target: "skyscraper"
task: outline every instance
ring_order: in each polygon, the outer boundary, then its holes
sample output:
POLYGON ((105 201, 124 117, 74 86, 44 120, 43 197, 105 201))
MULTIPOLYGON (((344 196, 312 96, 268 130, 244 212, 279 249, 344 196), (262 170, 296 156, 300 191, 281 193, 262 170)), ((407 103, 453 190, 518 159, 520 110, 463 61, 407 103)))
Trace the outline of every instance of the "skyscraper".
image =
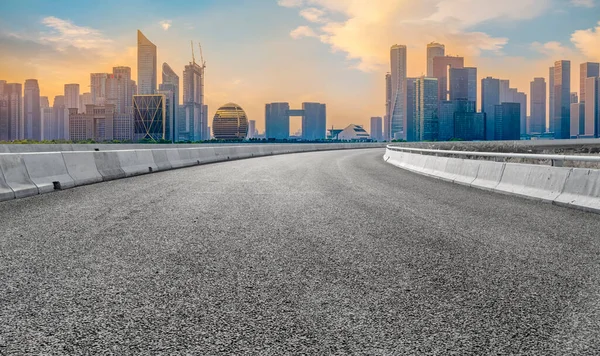
POLYGON ((324 140, 326 137, 326 105, 319 103, 306 103, 302 103, 302 109, 304 113, 302 117, 302 139, 311 141, 316 140, 324 140))
POLYGON ((162 68, 162 83, 160 87, 161 90, 169 90, 173 92, 173 118, 174 130, 173 134, 175 142, 179 140, 178 107, 180 100, 179 92, 180 82, 180 78, 175 72, 167 63, 163 63, 162 68))
POLYGON ((382 127, 382 118, 380 117, 371 117, 370 122, 370 134, 372 139, 377 141, 381 141, 383 140, 382 127))
POLYGON ((453 138, 472 139, 476 137, 484 138, 484 123, 483 116, 467 115, 462 114, 476 112, 476 102, 465 99, 457 99, 449 101, 444 101, 440 102, 438 116, 438 140, 443 141, 447 141, 453 138), (476 132, 468 133, 466 132, 470 127, 481 132, 476 132), (461 137, 457 137, 457 132, 460 132, 461 137), (476 123, 477 118, 482 120, 476 123), (461 126, 457 129, 457 123, 461 126), (477 127, 478 124, 482 127, 477 127))
POLYGON ((578 95, 577 92, 571 92, 570 95, 570 101, 571 105, 573 103, 578 103, 579 101, 578 95))
POLYGON ((585 103, 585 135, 588 136, 600 137, 600 77, 592 77, 586 78, 585 103))
POLYGON ((89 105, 93 105, 93 101, 91 93, 82 93, 79 99, 80 105, 79 105, 81 112, 85 113, 86 111, 86 106, 89 105))
POLYGON ((108 73, 90 73, 90 90, 92 98, 92 103, 95 105, 104 105, 105 101, 106 91, 106 81, 108 77, 108 73))
POLYGON ((177 140, 175 136, 175 123, 174 119, 176 114, 178 105, 175 102, 175 98, 173 85, 169 84, 161 84, 157 93, 164 95, 165 99, 165 139, 172 142, 176 142, 177 140))
POLYGON ((388 141, 390 136, 389 133, 391 128, 390 125, 391 107, 392 93, 391 74, 387 73, 385 77, 386 87, 386 103, 383 130, 384 139, 388 141))
POLYGON ((407 121, 406 140, 412 142, 417 140, 415 126, 416 128, 416 118, 415 114, 416 110, 416 100, 415 83, 417 78, 407 78, 406 83, 407 83, 406 88, 406 113, 407 121))
POLYGON ((190 62, 184 69, 183 78, 183 94, 184 116, 179 116, 179 134, 181 139, 192 141, 198 141, 202 140, 204 136, 202 130, 203 125, 202 120, 203 115, 204 95, 203 76, 204 72, 202 67, 194 62, 190 62))
POLYGON ((495 106, 495 123, 496 127, 495 134, 495 140, 520 140, 520 103, 507 103, 505 102, 495 106))
POLYGON ((43 108, 48 108, 50 107, 49 102, 49 100, 47 96, 40 96, 40 108, 45 109, 43 108))
POLYGON ((495 106, 500 104, 500 80, 490 77, 488 77, 481 80, 482 111, 485 115, 485 140, 495 140, 495 106))
POLYGON ((580 103, 570 103, 570 120, 571 118, 570 127, 570 134, 571 138, 576 138, 584 134, 585 130, 585 114, 584 105, 586 104, 580 103))
POLYGON ((438 82, 437 78, 419 77, 415 82, 416 108, 415 114, 417 119, 415 131, 419 141, 431 141, 437 139, 438 126, 437 110, 438 112, 438 82))
POLYGON ((7 141, 18 140, 22 135, 21 127, 23 119, 23 85, 19 83, 7 83, 4 81, 0 81, 0 141, 7 141))
POLYGON ((287 139, 289 136, 290 125, 289 118, 289 103, 272 103, 266 104, 265 111, 265 138, 270 139, 287 139))
POLYGON ((544 78, 535 78, 530 84, 530 117, 529 132, 532 134, 540 134, 546 132, 546 83, 544 78))
POLYGON ((53 105, 53 118, 56 124, 55 130, 57 131, 52 135, 59 139, 70 139, 69 116, 69 110, 65 106, 65 99, 64 95, 54 96, 53 105))
POLYGON ((554 89, 555 91, 554 84, 554 79, 555 67, 549 67, 549 82, 548 89, 549 97, 548 114, 549 112, 548 121, 548 132, 555 133, 554 122, 555 99, 554 89))
POLYGON ((40 92, 38 82, 36 79, 29 79, 25 81, 24 90, 24 115, 23 130, 24 134, 22 138, 27 139, 40 141, 42 138, 42 129, 40 101, 40 92))
POLYGON ((514 102, 512 96, 513 96, 510 89, 510 82, 511 81, 507 80, 500 79, 499 83, 499 87, 500 103, 507 102, 514 102))
POLYGON ((137 35, 137 40, 138 44, 137 51, 138 81, 137 80, 138 90, 138 94, 143 95, 147 95, 154 94, 157 87, 157 47, 143 35, 139 29, 137 35))
POLYGON ((152 95, 136 95, 133 97, 134 113, 134 140, 149 140, 154 141, 162 139, 165 139, 166 131, 166 100, 164 95, 160 94, 156 94, 152 95))
POLYGON ((570 95, 571 91, 570 84, 571 79, 570 72, 570 61, 567 60, 555 61, 554 72, 554 137, 557 139, 566 139, 570 138, 570 95))
POLYGON ((514 96, 514 102, 516 102, 520 104, 520 133, 523 134, 527 134, 527 95, 523 92, 517 92, 514 96))
POLYGON ((580 102, 585 103, 586 99, 586 82, 587 78, 592 77, 596 77, 600 76, 600 63, 585 62, 580 65, 580 102))
POLYGON ((120 66, 118 67, 113 67, 113 74, 107 80, 107 93, 110 89, 111 95, 111 100, 110 104, 114 104, 116 107, 116 113, 119 114, 130 113, 133 106, 133 96, 136 95, 136 83, 131 78, 131 67, 120 66))
POLYGON ((391 59, 391 89, 392 89, 390 114, 391 128, 390 133, 391 139, 403 139, 406 135, 406 87, 405 89, 407 73, 407 49, 405 45, 395 45, 391 47, 390 55, 391 59))
POLYGON ((477 68, 468 67, 466 68, 449 68, 450 85, 449 87, 450 91, 450 100, 466 100, 476 102, 477 100, 477 68))
POLYGON ((249 120, 248 127, 248 133, 247 138, 251 139, 256 137, 256 121, 254 120, 249 120))
POLYGON ((444 57, 445 55, 445 45, 433 42, 427 45, 427 77, 434 77, 433 64, 433 58, 436 57, 444 57))
POLYGON ((79 102, 80 88, 79 84, 64 84, 64 90, 65 104, 67 109, 75 108, 78 109, 78 112, 81 112, 81 108, 79 106, 79 102))
POLYGON ((433 57, 433 77, 438 78, 438 99, 441 101, 448 100, 449 88, 448 73, 450 68, 464 68, 464 57, 459 57, 446 56, 442 57, 433 57))

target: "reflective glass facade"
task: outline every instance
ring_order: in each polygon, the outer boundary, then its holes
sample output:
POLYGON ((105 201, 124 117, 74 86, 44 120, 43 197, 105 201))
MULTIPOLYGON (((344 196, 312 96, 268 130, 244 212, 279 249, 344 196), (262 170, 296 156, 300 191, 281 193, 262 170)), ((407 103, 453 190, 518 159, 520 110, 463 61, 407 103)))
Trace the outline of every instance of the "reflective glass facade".
POLYGON ((243 139, 247 136, 248 130, 248 121, 247 116, 243 109, 239 105, 232 103, 228 103, 219 108, 215 114, 212 127, 213 132, 215 139, 243 139))

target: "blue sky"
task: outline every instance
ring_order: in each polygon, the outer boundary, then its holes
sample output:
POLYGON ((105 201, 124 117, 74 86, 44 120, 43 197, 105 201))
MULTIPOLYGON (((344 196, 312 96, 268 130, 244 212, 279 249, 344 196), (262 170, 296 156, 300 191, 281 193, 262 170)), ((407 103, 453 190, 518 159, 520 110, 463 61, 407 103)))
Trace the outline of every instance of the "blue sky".
MULTIPOLYGON (((328 125, 343 126, 350 123, 367 124, 369 117, 384 115, 384 76, 389 66, 389 47, 395 43, 409 45, 408 71, 410 76, 419 76, 425 71, 425 45, 433 40, 445 43, 448 53, 465 56, 467 64, 479 67, 479 77, 492 76, 510 79, 513 87, 528 93, 530 81, 536 76, 547 76, 547 68, 557 59, 570 59, 573 63, 573 91, 578 79, 578 64, 584 61, 600 61, 600 0, 425 0, 417 2, 410 0, 159 0, 56 1, 26 0, 5 2, 0 16, 0 79, 21 82, 28 78, 39 78, 43 95, 52 97, 61 94, 63 84, 77 82, 86 91, 90 72, 109 72, 112 66, 127 65, 136 73, 136 29, 140 30, 158 46, 159 66, 166 61, 180 74, 191 57, 189 40, 201 41, 207 63, 206 96, 210 115, 222 104, 232 101, 243 106, 260 129, 264 129, 264 103, 287 100, 294 106, 300 106, 302 101, 318 101, 328 104, 328 125)), ((299 128, 299 122, 293 122, 292 130, 299 128)))

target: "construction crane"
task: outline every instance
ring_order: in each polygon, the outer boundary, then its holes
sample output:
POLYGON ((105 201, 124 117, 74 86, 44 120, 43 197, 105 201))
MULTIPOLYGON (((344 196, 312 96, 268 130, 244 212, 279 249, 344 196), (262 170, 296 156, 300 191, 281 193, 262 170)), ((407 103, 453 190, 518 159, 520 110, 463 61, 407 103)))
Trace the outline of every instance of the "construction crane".
POLYGON ((206 61, 204 59, 201 45, 199 42, 198 44, 201 57, 201 64, 203 69, 207 68, 206 67, 206 61))
POLYGON ((192 39, 191 44, 192 56, 193 64, 195 64, 195 58, 193 45, 193 41, 192 39))

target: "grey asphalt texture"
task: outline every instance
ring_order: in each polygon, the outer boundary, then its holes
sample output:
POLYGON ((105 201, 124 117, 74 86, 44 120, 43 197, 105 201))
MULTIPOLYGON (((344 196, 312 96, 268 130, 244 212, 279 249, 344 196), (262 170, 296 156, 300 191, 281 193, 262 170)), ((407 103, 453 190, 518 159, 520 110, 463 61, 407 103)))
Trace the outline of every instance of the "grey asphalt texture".
POLYGON ((283 354, 448 355, 600 355, 600 216, 444 182, 407 172, 384 162, 382 148, 283 155, 213 164, 96 184, 0 204, 0 355, 150 355, 283 354))

